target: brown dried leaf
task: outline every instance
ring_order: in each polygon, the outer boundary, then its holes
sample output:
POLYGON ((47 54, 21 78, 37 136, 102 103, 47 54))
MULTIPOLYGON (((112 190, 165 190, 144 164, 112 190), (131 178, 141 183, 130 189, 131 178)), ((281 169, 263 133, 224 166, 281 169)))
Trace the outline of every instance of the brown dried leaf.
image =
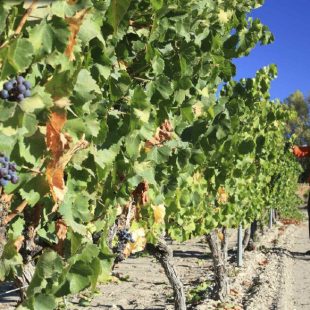
POLYGON ((46 170, 46 175, 54 201, 62 201, 66 192, 66 188, 64 178, 64 169, 61 167, 55 167, 55 165, 52 161, 48 166, 46 170))
POLYGON ((65 141, 63 137, 61 137, 62 133, 61 132, 65 124, 67 119, 66 113, 67 112, 64 111, 60 112, 52 112, 50 116, 49 121, 46 126, 46 140, 47 148, 51 151, 53 159, 54 162, 58 161, 62 154, 65 146, 64 143, 66 144, 66 139, 65 141))
POLYGON ((266 266, 268 264, 268 260, 266 259, 263 260, 259 262, 258 261, 258 265, 262 266, 266 266))
POLYGON ((65 240, 66 238, 67 230, 67 226, 64 221, 65 220, 59 219, 56 222, 56 236, 57 236, 59 240, 65 240))
POLYGON ((3 221, 3 224, 6 225, 25 209, 27 205, 27 202, 24 200, 20 205, 9 214, 7 215, 3 221))
POLYGON ((157 128, 155 135, 150 139, 145 142, 145 150, 147 151, 151 150, 154 146, 161 146, 163 143, 172 139, 172 135, 173 129, 171 124, 169 120, 165 120, 161 125, 159 128, 157 128))
POLYGON ((223 204, 227 203, 228 199, 228 194, 225 189, 225 188, 221 186, 221 187, 218 188, 217 197, 217 199, 218 203, 223 204))
POLYGON ((292 225, 290 224, 298 225, 302 222, 301 221, 293 219, 281 219, 281 222, 285 225, 292 225))
POLYGON ((67 17, 66 19, 69 25, 70 34, 67 46, 65 52, 65 54, 69 59, 71 61, 75 59, 73 51, 74 51, 74 47, 76 43, 76 39, 81 26, 84 18, 90 9, 91 8, 86 8, 76 13, 75 16, 71 17, 67 17))
POLYGON ((148 182, 146 181, 142 181, 144 182, 139 183, 135 190, 132 193, 132 197, 133 195, 134 201, 138 204, 145 205, 149 200, 149 198, 147 192, 149 188, 148 182))
POLYGON ((58 162, 63 154, 67 144, 69 142, 61 132, 64 126, 67 119, 65 110, 60 112, 52 112, 50 116, 49 121, 46 126, 46 140, 47 148, 51 151, 52 157, 52 161, 47 165, 46 175, 54 201, 62 201, 66 190, 65 186, 64 177, 64 173, 63 168, 58 166, 58 162))
POLYGON ((56 252, 60 254, 61 255, 63 254, 64 242, 65 238, 66 240, 67 230, 67 226, 63 220, 62 219, 58 219, 55 224, 56 230, 56 235, 58 238, 58 242, 56 246, 55 247, 56 252))
POLYGON ((66 192, 66 188, 64 178, 64 170, 66 166, 69 162, 75 153, 82 149, 88 148, 89 143, 83 138, 79 141, 65 153, 61 156, 57 162, 53 161, 48 165, 46 172, 47 179, 55 202, 62 201, 66 192))
POLYGON ((65 110, 58 112, 52 112, 48 123, 46 127, 46 143, 48 148, 51 152, 52 156, 52 161, 47 165, 46 175, 47 179, 53 198, 56 203, 63 200, 66 192, 66 188, 64 178, 64 170, 66 166, 71 159, 74 154, 81 149, 88 147, 88 142, 83 139, 79 141, 70 149, 70 142, 72 142, 71 136, 65 133, 65 134, 61 132, 65 124, 67 119, 65 110))

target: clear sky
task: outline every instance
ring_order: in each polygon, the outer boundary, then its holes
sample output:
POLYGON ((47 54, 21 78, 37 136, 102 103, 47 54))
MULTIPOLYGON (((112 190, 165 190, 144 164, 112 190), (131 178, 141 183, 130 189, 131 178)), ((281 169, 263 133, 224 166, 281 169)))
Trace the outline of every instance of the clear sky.
POLYGON ((278 66, 278 78, 272 83, 271 90, 271 97, 274 98, 284 99, 299 88, 306 96, 310 96, 310 0, 266 0, 263 6, 253 11, 252 16, 261 20, 264 24, 268 26, 275 37, 275 42, 267 46, 258 46, 252 51, 250 55, 234 61, 237 66, 237 79, 244 77, 253 77, 256 71, 263 66, 273 63, 278 66))

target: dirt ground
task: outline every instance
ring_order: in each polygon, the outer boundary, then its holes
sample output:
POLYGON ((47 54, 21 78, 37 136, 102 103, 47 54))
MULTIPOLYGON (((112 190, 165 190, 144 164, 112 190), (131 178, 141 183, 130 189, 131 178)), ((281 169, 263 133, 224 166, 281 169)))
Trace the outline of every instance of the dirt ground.
POLYGON ((291 234, 287 234, 282 245, 283 268, 284 272, 283 275, 285 280, 283 283, 279 301, 279 309, 290 310, 310 310, 310 244, 308 227, 308 223, 304 223, 295 229, 290 229, 291 234))
MULTIPOLYGON (((230 265, 229 271, 231 286, 229 300, 225 305, 216 303, 210 300, 200 301, 187 309, 206 310, 204 309, 240 310, 244 309, 255 310, 281 309, 286 310, 310 310, 310 251, 310 246, 307 222, 297 225, 287 225, 277 224, 262 237, 258 243, 255 251, 245 253, 243 267, 237 268, 235 262, 230 265)), ((99 287, 98 292, 90 302, 86 303, 87 295, 86 293, 83 307, 78 302, 78 298, 67 300, 66 305, 67 309, 124 309, 128 310, 135 309, 173 309, 172 291, 161 267, 154 258, 147 256, 131 257, 115 269, 115 281, 99 287)), ((185 287, 188 297, 199 297, 198 289, 204 287, 205 280, 212 280, 212 266, 209 251, 204 241, 196 239, 183 244, 171 243, 174 255, 174 262, 185 287), (196 294, 189 293, 196 289, 196 294)), ((13 293, 4 297, 0 297, 0 309, 13 310, 19 297, 13 293)), ((236 231, 231 229, 229 238, 230 258, 234 262, 236 239, 236 231)), ((0 294, 11 286, 7 285, 0 287, 0 294)))

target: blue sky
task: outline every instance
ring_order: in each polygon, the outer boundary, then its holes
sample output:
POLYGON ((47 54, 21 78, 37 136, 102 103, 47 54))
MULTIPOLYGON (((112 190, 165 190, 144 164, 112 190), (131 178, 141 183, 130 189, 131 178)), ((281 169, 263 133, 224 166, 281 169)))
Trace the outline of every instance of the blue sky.
POLYGON ((252 16, 259 19, 270 28, 275 37, 275 42, 268 46, 258 46, 252 51, 250 55, 234 61, 237 66, 237 79, 244 77, 253 77, 256 71, 263 66, 274 63, 278 66, 278 78, 272 82, 271 93, 272 98, 284 99, 299 88, 306 96, 310 96, 310 0, 266 0, 263 6, 253 11, 252 16))

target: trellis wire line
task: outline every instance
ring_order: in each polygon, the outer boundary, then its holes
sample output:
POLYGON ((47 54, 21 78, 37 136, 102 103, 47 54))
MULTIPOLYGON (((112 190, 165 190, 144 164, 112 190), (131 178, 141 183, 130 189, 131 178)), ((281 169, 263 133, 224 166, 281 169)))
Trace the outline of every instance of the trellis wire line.
POLYGON ((23 286, 19 288, 14 289, 1 293, 0 292, 0 297, 11 293, 17 291, 21 290, 22 289, 26 288, 30 285, 26 285, 24 286, 23 286))

